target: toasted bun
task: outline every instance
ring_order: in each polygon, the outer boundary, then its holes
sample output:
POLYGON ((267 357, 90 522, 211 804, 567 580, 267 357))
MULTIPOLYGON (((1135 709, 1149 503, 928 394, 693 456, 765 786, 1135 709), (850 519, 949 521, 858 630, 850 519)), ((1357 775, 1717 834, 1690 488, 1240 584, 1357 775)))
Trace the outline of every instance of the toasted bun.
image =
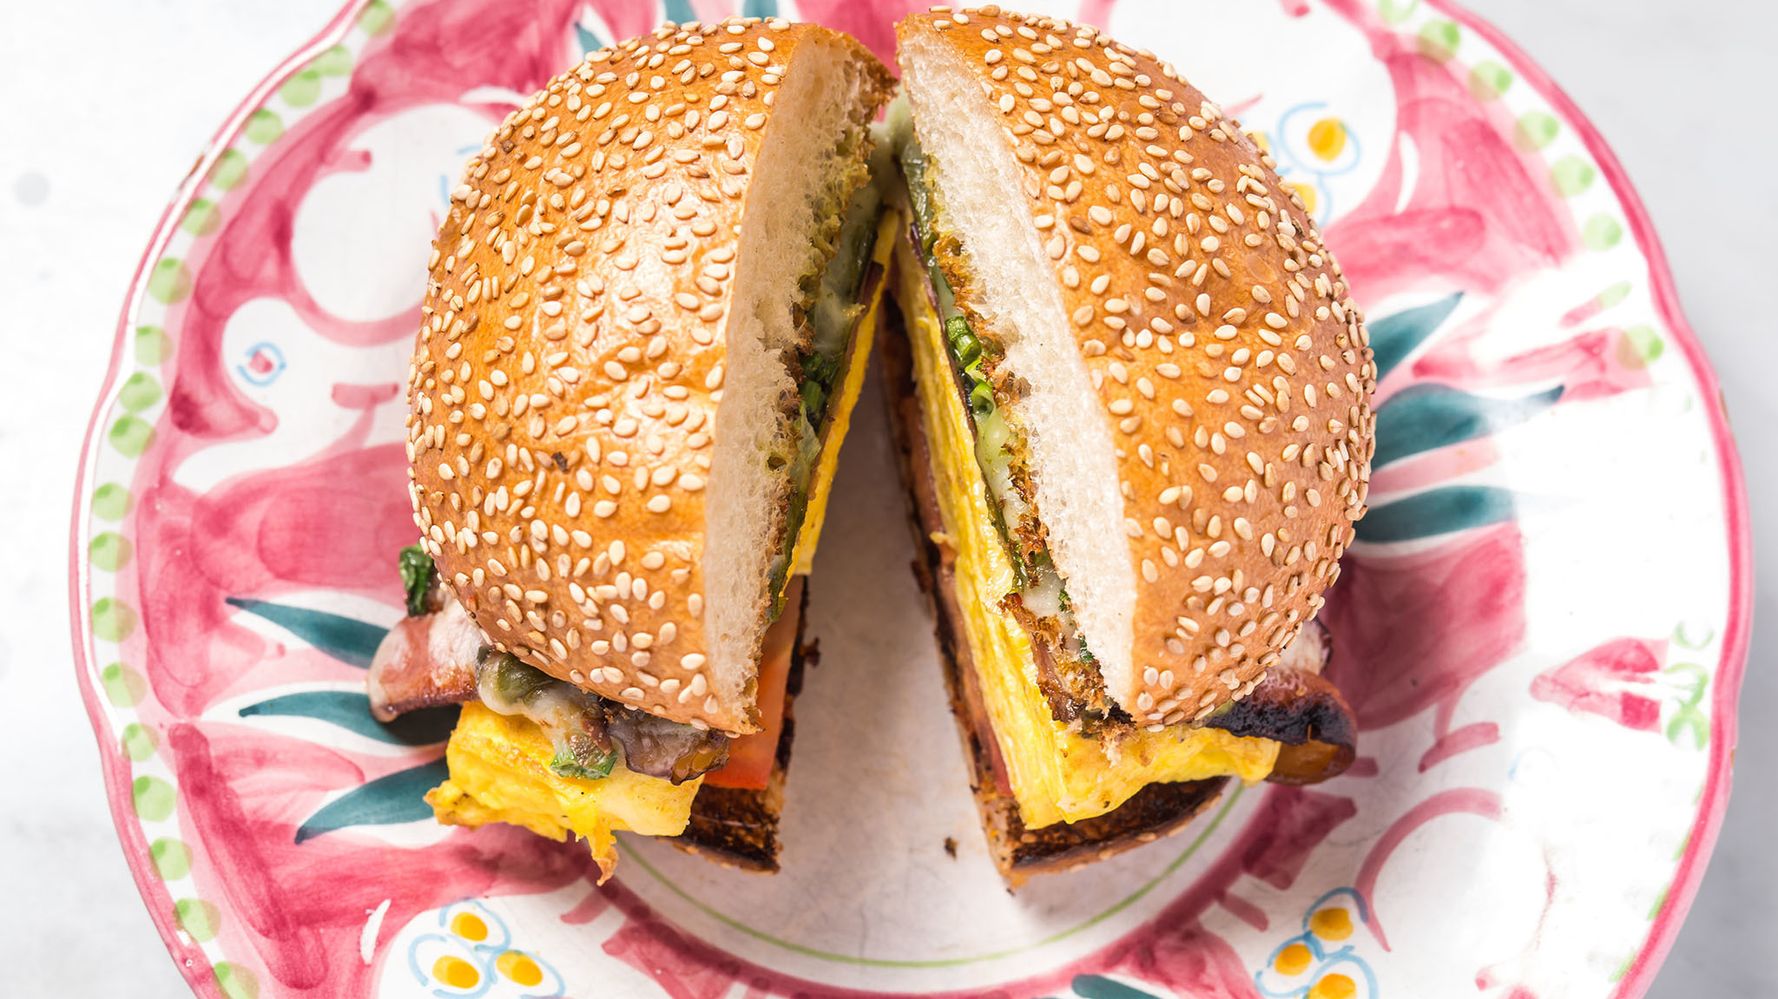
POLYGON ((756 659, 768 616, 767 569, 782 549, 788 473, 767 471, 763 452, 789 430, 785 401, 795 389, 783 359, 797 337, 790 315, 801 275, 817 267, 809 237, 824 189, 836 174, 842 136, 864 130, 890 85, 886 70, 855 41, 819 27, 751 19, 675 27, 592 54, 507 118, 470 163, 437 240, 410 383, 409 453, 417 524, 441 573, 495 645, 565 681, 666 718, 738 733, 755 730, 756 659))
POLYGON ((1301 201, 1280 179, 1269 156, 1171 67, 1078 25, 986 9, 910 16, 898 25, 902 77, 947 219, 962 241, 972 305, 990 328, 976 332, 1005 350, 1000 366, 1023 395, 1002 401, 1028 436, 1028 461, 1050 549, 1111 697, 1141 723, 1160 726, 1200 718, 1251 688, 1319 608, 1364 508, 1375 425, 1369 402, 1376 374, 1361 318, 1301 201))

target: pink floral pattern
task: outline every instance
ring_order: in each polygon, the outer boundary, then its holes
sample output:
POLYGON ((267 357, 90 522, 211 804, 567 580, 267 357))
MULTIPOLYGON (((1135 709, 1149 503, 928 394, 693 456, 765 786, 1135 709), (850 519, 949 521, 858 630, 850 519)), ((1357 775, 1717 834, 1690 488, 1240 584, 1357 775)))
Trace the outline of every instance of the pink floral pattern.
MULTIPOLYGON (((1536 994, 1636 995, 1654 972, 1701 871, 1725 797, 1748 602, 1744 498, 1710 375, 1676 308, 1659 248, 1611 156, 1557 90, 1501 38, 1439 0, 1289 2, 1251 15, 1350 39, 1381 83, 1360 111, 1388 124, 1344 121, 1335 97, 1228 94, 1251 128, 1287 143, 1283 104, 1333 123, 1313 135, 1370 173, 1311 178, 1338 209, 1325 229, 1370 320, 1385 376, 1373 508, 1328 610, 1336 675, 1365 728, 1364 756, 1346 779, 1321 788, 1252 791, 1237 825, 1106 942, 1076 955, 1041 950, 996 987, 1015 994, 1255 996, 1272 987, 1264 963, 1311 899, 1350 891, 1382 993, 1427 994, 1435 980, 1412 955, 1432 906, 1408 887, 1424 844, 1482 835, 1524 855, 1516 868, 1537 902, 1514 927, 1522 958, 1451 974, 1536 994), (1658 635, 1700 620, 1709 639, 1682 643, 1596 622, 1550 636, 1540 586, 1575 583, 1551 508, 1615 502, 1536 467, 1522 428, 1581 441, 1603 406, 1655 426, 1656 390, 1688 392, 1704 421, 1672 437, 1715 475, 1708 498, 1690 496, 1721 591, 1644 630, 1658 635), (1689 843, 1677 870, 1660 869, 1655 922, 1611 943, 1559 934, 1588 903, 1575 847, 1513 818, 1511 803, 1554 777, 1532 745, 1543 724, 1580 760, 1590 744, 1615 746, 1672 772, 1660 791, 1690 824, 1617 849, 1646 867, 1670 840, 1689 843), (1623 965, 1616 979, 1576 978, 1571 971, 1609 946, 1623 965), (1565 128, 1576 150, 1552 166, 1547 130, 1565 128), (1502 73, 1526 81, 1506 98, 1477 96, 1502 73), (1588 271, 1576 262, 1612 252, 1615 263, 1588 271), (1585 197, 1560 189, 1601 173, 1585 197)), ((140 369, 111 389, 95 418, 76 530, 76 643, 124 846, 169 946, 202 994, 401 994, 391 940, 469 898, 503 910, 516 935, 611 924, 597 948, 550 951, 575 995, 575 973, 617 968, 671 997, 848 992, 793 949, 738 951, 664 917, 638 881, 590 888, 586 856, 510 829, 446 832, 427 823, 416 795, 437 778, 441 727, 380 731, 354 720, 364 648, 400 611, 392 554, 411 539, 401 448, 389 434, 417 309, 423 247, 465 144, 586 46, 646 31, 664 15, 710 18, 778 5, 722 2, 360 0, 251 96, 169 214, 144 263, 145 304, 122 320, 140 369), (340 220, 399 203, 410 257, 388 259, 340 220)), ((800 2, 794 12, 853 33, 888 60, 904 1, 800 2)), ((1167 55, 1169 38, 1146 36, 1159 2, 1089 0, 1072 13, 1167 55)), ((928 978, 912 992, 975 995, 928 978)))

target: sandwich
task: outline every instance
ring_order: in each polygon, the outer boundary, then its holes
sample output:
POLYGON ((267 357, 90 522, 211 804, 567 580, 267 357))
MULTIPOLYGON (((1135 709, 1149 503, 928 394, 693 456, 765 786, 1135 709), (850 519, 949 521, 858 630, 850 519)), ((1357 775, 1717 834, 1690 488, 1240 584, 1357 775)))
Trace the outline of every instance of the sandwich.
POLYGON ((1009 882, 1102 857, 1177 829, 1233 779, 1310 783, 1342 772, 1356 753, 1352 712, 1323 674, 1329 642, 1314 620, 1364 510, 1373 443, 1375 370, 1362 319, 1303 205, 1252 139, 1169 66, 1083 26, 985 8, 911 15, 896 27, 903 95, 889 111, 889 130, 904 177, 908 225, 895 244, 890 291, 907 336, 880 337, 893 421, 916 517, 921 581, 933 599, 950 687, 992 856, 1009 882))
POLYGON ((773 19, 676 26, 591 54, 506 118, 468 165, 436 239, 409 381, 407 449, 419 543, 399 556, 410 613, 385 639, 368 678, 373 710, 384 721, 421 706, 462 704, 446 753, 450 776, 426 797, 441 823, 513 823, 553 839, 584 838, 605 877, 616 863, 615 831, 661 836, 744 869, 776 870, 778 820, 801 670, 806 582, 837 458, 863 378, 897 220, 875 180, 889 164, 870 129, 893 84, 887 70, 855 40, 825 29, 773 19))

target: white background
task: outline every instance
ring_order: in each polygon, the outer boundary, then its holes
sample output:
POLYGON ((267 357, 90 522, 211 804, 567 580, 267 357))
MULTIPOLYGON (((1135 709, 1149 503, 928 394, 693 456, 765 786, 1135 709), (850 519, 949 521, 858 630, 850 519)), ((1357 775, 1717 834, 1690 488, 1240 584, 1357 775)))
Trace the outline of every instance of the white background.
MULTIPOLYGON (((187 994, 135 891, 111 828, 89 728, 72 678, 66 608, 67 530, 77 451, 110 352, 114 326, 132 271, 166 201, 222 119, 265 72, 329 20, 336 0, 142 0, 38 2, 0 2, 0 417, 0 690, 0 995, 175 997, 187 994)), ((1723 835, 1692 915, 1651 995, 1658 998, 1778 996, 1778 858, 1768 844, 1778 820, 1778 728, 1766 723, 1778 706, 1778 588, 1778 522, 1760 515, 1778 505, 1778 395, 1769 387, 1778 368, 1778 330, 1767 302, 1774 276, 1758 271, 1778 230, 1771 41, 1778 33, 1778 6, 1767 0, 1672 3, 1661 0, 1470 0, 1470 6, 1523 46, 1572 95, 1614 146, 1647 203, 1673 264, 1683 303, 1720 373, 1747 467, 1761 580, 1743 707, 1737 787, 1723 835)))

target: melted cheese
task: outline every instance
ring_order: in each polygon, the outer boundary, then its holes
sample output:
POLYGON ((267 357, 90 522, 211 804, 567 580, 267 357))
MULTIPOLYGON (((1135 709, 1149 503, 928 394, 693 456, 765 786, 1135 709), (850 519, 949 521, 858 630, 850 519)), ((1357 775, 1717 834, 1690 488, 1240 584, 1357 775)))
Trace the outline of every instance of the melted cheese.
POLYGON ((448 779, 425 796, 441 823, 473 827, 496 822, 522 826, 539 835, 563 842, 570 834, 586 839, 604 877, 609 875, 616 862, 614 831, 630 830, 644 835, 673 836, 684 831, 701 779, 677 785, 618 767, 598 781, 563 777, 548 768, 554 747, 538 726, 522 717, 501 715, 474 701, 465 705, 447 746, 448 779))
MULTIPOLYGON (((849 429, 852 411, 860 395, 872 350, 880 305, 887 276, 867 303, 858 328, 847 350, 844 371, 831 400, 820 451, 811 481, 807 511, 793 549, 791 574, 806 574, 810 572, 838 464, 840 447, 849 429)), ((898 212, 886 207, 880 220, 871 257, 873 263, 887 271, 903 224, 898 212)))
POLYGON ((917 395, 929 443, 932 469, 944 531, 933 540, 954 552, 957 601, 989 719, 1024 823, 1031 828, 1086 819, 1113 810, 1149 783, 1195 780, 1227 775, 1258 782, 1272 772, 1280 747, 1276 741, 1237 737, 1216 729, 1170 727, 1157 732, 1139 730, 1115 742, 1081 737, 1054 720, 1038 684, 1030 637, 1025 628, 999 605, 1016 587, 1013 566, 991 515, 985 484, 973 455, 974 441, 965 407, 956 388, 941 325, 928 300, 919 268, 904 240, 897 240, 896 297, 902 306, 912 346, 917 395))

